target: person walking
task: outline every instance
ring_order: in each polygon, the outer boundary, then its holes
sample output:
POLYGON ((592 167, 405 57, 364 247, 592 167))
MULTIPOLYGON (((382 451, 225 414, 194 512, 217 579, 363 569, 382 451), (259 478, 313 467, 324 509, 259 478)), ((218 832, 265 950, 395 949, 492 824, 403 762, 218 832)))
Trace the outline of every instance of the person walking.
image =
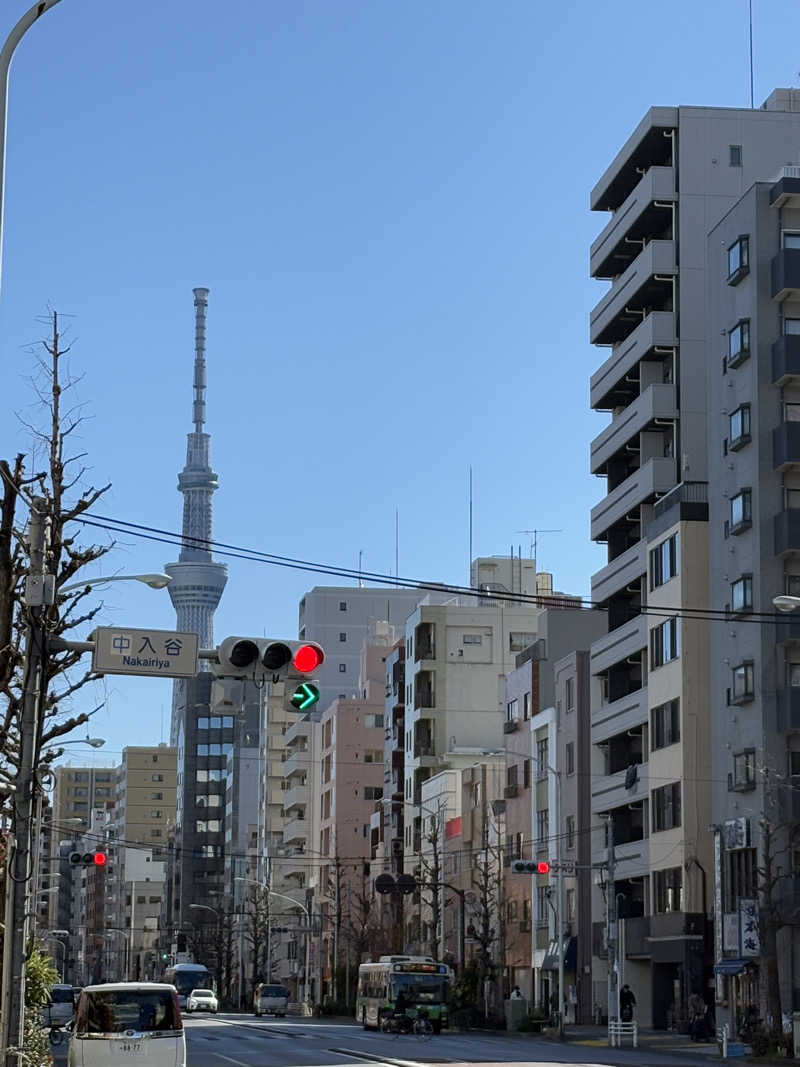
POLYGON ((633 1018, 633 1011, 636 1005, 636 999, 634 994, 629 985, 625 984, 620 991, 619 998, 621 1022, 631 1022, 633 1018))

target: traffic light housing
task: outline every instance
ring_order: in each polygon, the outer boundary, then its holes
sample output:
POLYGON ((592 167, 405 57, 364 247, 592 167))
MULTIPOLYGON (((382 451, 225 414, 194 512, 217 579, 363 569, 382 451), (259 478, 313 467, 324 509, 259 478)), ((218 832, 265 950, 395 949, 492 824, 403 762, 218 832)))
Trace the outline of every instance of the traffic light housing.
POLYGON ((511 862, 511 869, 512 873, 521 874, 549 874, 551 870, 551 865, 549 861, 521 860, 518 859, 511 862))
POLYGON ((307 682, 324 661, 324 652, 321 646, 314 642, 277 639, 233 636, 225 639, 217 648, 217 663, 212 664, 212 671, 217 677, 226 678, 256 679, 270 678, 274 681, 287 680, 307 682))
POLYGON ((101 849, 83 853, 76 851, 70 853, 69 861, 72 866, 79 866, 104 868, 107 863, 107 853, 101 849))

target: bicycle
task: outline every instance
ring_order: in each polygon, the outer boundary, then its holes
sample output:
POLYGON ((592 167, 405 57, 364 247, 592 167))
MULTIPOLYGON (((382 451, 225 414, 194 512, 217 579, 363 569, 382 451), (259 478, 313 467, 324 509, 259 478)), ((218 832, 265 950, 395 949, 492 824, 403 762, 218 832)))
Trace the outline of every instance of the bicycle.
POLYGON ((433 1026, 425 1012, 419 1012, 413 1021, 412 1028, 412 1033, 421 1040, 425 1041, 430 1040, 434 1033, 433 1026))

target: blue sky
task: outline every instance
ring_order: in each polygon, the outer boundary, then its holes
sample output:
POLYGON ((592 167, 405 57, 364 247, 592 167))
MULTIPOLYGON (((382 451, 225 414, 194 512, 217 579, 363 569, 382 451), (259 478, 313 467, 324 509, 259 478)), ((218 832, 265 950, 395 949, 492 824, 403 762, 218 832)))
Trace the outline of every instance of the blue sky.
MULTIPOLYGON (((656 104, 748 105, 747 0, 676 1, 667 14, 642 2, 578 3, 350 0, 259 2, 62 0, 24 39, 12 66, 8 128, 5 242, 0 317, 0 456, 28 448, 28 434, 15 415, 33 418, 29 344, 42 334, 41 315, 52 305, 70 326, 76 391, 87 416, 75 445, 88 453, 91 481, 114 484, 99 511, 132 521, 176 530, 181 506, 176 490, 190 418, 193 329, 192 286, 210 287, 208 426, 221 487, 214 500, 217 538, 281 554, 350 566, 393 572, 395 509, 399 508, 401 574, 463 583, 468 575, 468 466, 475 470, 475 554, 506 554, 531 527, 563 529, 540 539, 540 567, 554 572, 557 588, 586 595, 604 554, 588 538, 588 509, 603 496, 603 483, 588 474, 588 445, 606 421, 588 410, 588 377, 601 360, 588 344, 587 314, 604 290, 587 276, 588 245, 605 221, 587 210, 589 189, 649 106, 656 104)), ((217 617, 217 638, 229 633, 294 634, 298 599, 317 577, 237 561, 217 617)), ((85 699, 108 699, 91 730, 108 738, 107 759, 127 744, 157 741, 171 701, 169 683, 109 678, 85 699)), ((756 105, 776 86, 798 86, 800 6, 779 0, 755 0, 756 105)), ((121 584, 105 596, 104 622, 172 627, 169 596, 121 584)), ((172 550, 130 539, 103 562, 109 571, 150 571, 175 558, 172 550)), ((3 34, 28 3, 5 4, 3 34)))

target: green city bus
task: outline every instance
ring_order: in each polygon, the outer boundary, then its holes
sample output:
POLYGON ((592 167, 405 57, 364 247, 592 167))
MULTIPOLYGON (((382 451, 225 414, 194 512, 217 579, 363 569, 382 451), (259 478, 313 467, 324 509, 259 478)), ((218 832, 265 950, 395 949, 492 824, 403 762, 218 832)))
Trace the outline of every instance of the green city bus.
POLYGON ((434 1033, 439 1033, 443 1026, 448 1026, 449 1008, 455 974, 448 965, 434 961, 431 957, 397 956, 381 956, 379 961, 360 964, 356 1011, 356 1017, 364 1028, 380 1029, 382 1017, 393 1013, 396 999, 402 989, 409 1004, 407 1014, 414 1019, 418 1009, 423 1008, 433 1027, 434 1033))

